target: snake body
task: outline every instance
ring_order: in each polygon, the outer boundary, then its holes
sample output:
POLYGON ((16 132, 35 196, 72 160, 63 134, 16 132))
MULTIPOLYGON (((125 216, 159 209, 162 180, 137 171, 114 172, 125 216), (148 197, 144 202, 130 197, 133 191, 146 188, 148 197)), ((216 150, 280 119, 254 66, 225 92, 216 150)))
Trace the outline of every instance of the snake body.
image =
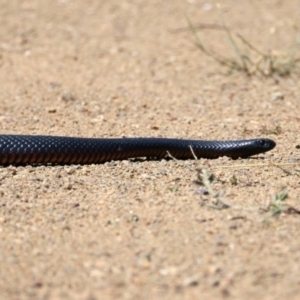
POLYGON ((199 158, 217 158, 222 156, 226 156, 234 158, 242 157, 246 157, 268 151, 275 147, 275 142, 269 139, 264 138, 260 139, 221 141, 187 140, 183 139, 153 138, 84 138, 57 136, 31 135, 0 135, 0 164, 3 165, 15 164, 13 165, 36 164, 82 164, 101 163, 113 160, 121 160, 130 158, 143 157, 164 158, 169 154, 178 159, 183 159, 194 158, 194 155, 199 158))

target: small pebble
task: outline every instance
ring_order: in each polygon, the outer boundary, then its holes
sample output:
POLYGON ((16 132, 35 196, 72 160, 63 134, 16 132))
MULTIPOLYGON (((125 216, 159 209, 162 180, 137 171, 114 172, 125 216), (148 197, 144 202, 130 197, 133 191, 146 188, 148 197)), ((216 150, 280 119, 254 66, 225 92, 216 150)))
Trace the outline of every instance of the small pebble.
POLYGON ((279 100, 283 100, 284 99, 284 95, 280 92, 275 92, 273 93, 272 94, 271 99, 275 101, 279 100))

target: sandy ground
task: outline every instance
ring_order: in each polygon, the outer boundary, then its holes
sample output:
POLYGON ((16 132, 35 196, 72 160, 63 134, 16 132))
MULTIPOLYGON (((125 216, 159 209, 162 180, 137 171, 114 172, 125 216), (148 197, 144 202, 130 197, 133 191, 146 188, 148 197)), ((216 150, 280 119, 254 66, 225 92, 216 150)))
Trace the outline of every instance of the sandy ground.
MULTIPOLYGON (((254 158, 235 160, 224 158, 215 160, 185 161, 163 160, 157 161, 141 160, 110 162, 100 165, 0 167, 0 299, 249 299, 300 299, 300 215, 291 209, 273 218, 270 204, 276 195, 285 189, 289 192, 286 203, 296 209, 300 208, 299 166, 300 162, 300 94, 299 71, 285 77, 248 77, 239 72, 231 72, 199 51, 194 45, 191 32, 187 30, 186 14, 196 24, 221 24, 213 2, 200 0, 146 1, 139 0, 109 1, 34 0, 20 1, 2 0, 0 8, 0 119, 1 133, 45 134, 96 137, 145 136, 208 139, 237 139, 264 136, 277 141, 277 149, 254 158), (214 190, 223 192, 223 199, 231 205, 227 208, 215 207, 215 200, 204 192, 206 188, 197 183, 197 170, 204 167, 218 178, 212 185, 214 190)), ((299 25, 300 1, 227 1, 223 2, 223 16, 230 28, 267 53, 270 48, 278 54, 286 53, 295 40, 299 25)), ((235 57, 224 31, 204 27, 197 32, 203 42, 225 56, 235 57)))

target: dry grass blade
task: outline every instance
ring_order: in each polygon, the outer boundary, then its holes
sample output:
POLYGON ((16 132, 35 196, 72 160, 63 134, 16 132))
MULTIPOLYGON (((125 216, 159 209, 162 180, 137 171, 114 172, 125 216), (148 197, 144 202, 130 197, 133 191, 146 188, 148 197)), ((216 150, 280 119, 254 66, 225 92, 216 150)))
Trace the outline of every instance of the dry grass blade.
MULTIPOLYGON (((195 25, 193 26, 194 30, 201 30, 205 29, 216 30, 224 30, 226 29, 222 26, 218 24, 203 23, 199 23, 201 24, 195 25)), ((171 30, 169 31, 172 33, 177 33, 184 32, 191 29, 188 27, 182 27, 184 28, 179 28, 171 30)))
POLYGON ((290 175, 295 175, 299 177, 300 177, 300 175, 297 173, 300 172, 296 169, 295 168, 295 172, 293 172, 283 167, 283 165, 277 164, 273 164, 273 165, 283 171, 285 174, 290 175))
POLYGON ((219 14, 219 16, 222 26, 224 27, 228 37, 228 40, 231 46, 232 47, 237 58, 237 62, 238 70, 242 70, 246 73, 247 73, 248 75, 249 71, 247 64, 247 60, 250 60, 246 54, 242 54, 238 46, 233 37, 232 32, 226 25, 225 22, 223 15, 221 11, 221 7, 219 3, 217 6, 219 14))
POLYGON ((190 29, 195 39, 195 43, 196 47, 202 51, 202 52, 210 57, 211 57, 219 63, 233 69, 237 68, 237 62, 233 60, 226 58, 220 56, 222 55, 217 54, 213 51, 206 48, 202 42, 200 40, 198 36, 195 28, 187 15, 186 17, 187 21, 190 29))
POLYGON ((294 44, 289 49, 287 55, 274 55, 272 51, 268 51, 268 53, 264 53, 252 44, 240 34, 234 32, 227 27, 221 10, 221 6, 217 5, 221 24, 218 28, 226 31, 227 39, 234 53, 235 57, 234 59, 223 56, 204 45, 200 40, 195 27, 189 18, 186 16, 189 27, 195 39, 195 43, 196 47, 219 63, 228 67, 232 71, 237 71, 242 72, 249 76, 258 75, 265 77, 274 76, 285 76, 290 75, 293 71, 299 67, 300 57, 297 57, 300 47, 300 35, 298 35, 294 44), (237 38, 244 47, 244 50, 237 44, 237 38), (255 58, 251 58, 250 54, 255 55, 255 58))

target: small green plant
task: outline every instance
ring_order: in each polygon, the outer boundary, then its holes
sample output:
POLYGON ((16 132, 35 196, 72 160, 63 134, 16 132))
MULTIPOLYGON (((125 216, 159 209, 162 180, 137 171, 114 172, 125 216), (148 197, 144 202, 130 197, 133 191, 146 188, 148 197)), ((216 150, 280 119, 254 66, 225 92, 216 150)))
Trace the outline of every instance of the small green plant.
POLYGON ((227 202, 223 199, 223 192, 222 190, 217 192, 213 189, 212 185, 216 180, 215 176, 205 169, 201 169, 197 170, 198 183, 205 186, 206 189, 209 195, 214 198, 214 199, 213 203, 208 205, 208 206, 212 208, 222 210, 220 209, 225 209, 231 207, 231 204, 227 202))
POLYGON ((234 175, 230 178, 229 182, 230 180, 231 185, 237 185, 238 184, 238 180, 236 176, 234 175))
POLYGON ((232 71, 239 71, 244 73, 249 76, 254 75, 260 75, 266 77, 277 75, 278 76, 289 76, 293 71, 299 67, 300 57, 296 56, 300 47, 300 34, 296 39, 294 45, 288 50, 286 55, 275 55, 271 50, 266 53, 261 51, 238 33, 235 33, 226 26, 220 6, 217 6, 219 13, 221 24, 221 28, 226 32, 227 38, 236 57, 234 58, 225 57, 204 45, 200 40, 195 27, 189 18, 186 16, 188 25, 195 39, 195 43, 198 49, 199 49, 205 54, 211 57, 220 64, 228 67, 232 71), (237 41, 244 46, 243 51, 237 41))
MULTIPOLYGON (((296 208, 286 203, 286 201, 288 198, 288 191, 285 189, 283 190, 274 196, 274 198, 269 205, 265 211, 270 212, 270 217, 272 217, 280 215, 284 213, 287 214, 300 214, 300 211, 296 208)), ((269 217, 268 217, 264 220, 267 221, 269 220, 269 217)))
POLYGON ((285 202, 285 201, 288 197, 288 191, 284 189, 284 190, 277 194, 275 196, 273 200, 270 205, 270 208, 272 215, 273 216, 281 214, 281 213, 286 211, 290 206, 288 206, 285 202))

